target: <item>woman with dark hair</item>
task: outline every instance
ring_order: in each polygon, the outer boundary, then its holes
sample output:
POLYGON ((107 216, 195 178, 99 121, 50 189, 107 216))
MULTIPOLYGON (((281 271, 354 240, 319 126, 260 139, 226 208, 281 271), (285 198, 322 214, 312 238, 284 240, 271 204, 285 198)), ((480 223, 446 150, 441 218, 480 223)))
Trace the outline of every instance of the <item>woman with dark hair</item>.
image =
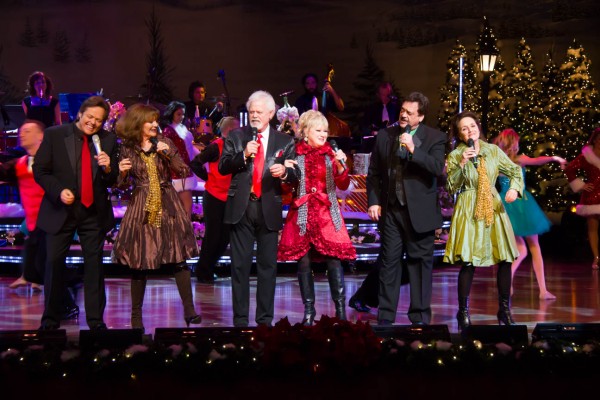
POLYGON ((600 128, 596 128, 592 133, 586 145, 578 156, 566 166, 565 171, 569 184, 574 192, 581 192, 580 201, 576 208, 576 214, 586 217, 588 238, 591 250, 594 258, 591 266, 593 270, 599 270, 600 256, 598 243, 599 239, 598 233, 600 217, 600 128), (580 176, 586 176, 582 179, 580 176))
POLYGON ((195 126, 199 121, 194 121, 196 117, 203 119, 210 119, 212 126, 216 125, 223 116, 223 103, 219 101, 213 105, 206 100, 206 87, 201 81, 192 81, 188 88, 188 95, 189 101, 185 101, 185 122, 188 127, 195 126))
MULTIPOLYGON (((543 300, 551 300, 557 298, 547 290, 545 280, 544 263, 538 238, 539 234, 547 232, 551 229, 551 223, 537 203, 531 193, 524 189, 523 196, 512 203, 503 202, 507 212, 516 237, 519 256, 512 264, 511 271, 513 279, 515 273, 527 255, 529 246, 531 254, 533 268, 540 291, 539 298, 543 300)), ((519 154, 519 135, 512 129, 504 129, 494 140, 494 144, 498 145, 509 157, 513 162, 521 167, 524 180, 526 165, 538 166, 551 162, 559 162, 563 167, 566 162, 563 158, 556 156, 550 156, 530 157, 524 154, 519 154)), ((506 194, 510 183, 509 178, 501 174, 498 178, 501 190, 501 198, 506 194)))
MULTIPOLYGON (((327 140, 328 132, 328 122, 323 114, 313 109, 302 114, 299 120, 300 139, 296 145, 296 164, 300 175, 298 186, 284 225, 278 250, 278 261, 298 261, 298 277, 301 295, 304 306, 303 324, 312 325, 316 316, 314 282, 311 265, 313 261, 326 263, 331 296, 335 306, 335 316, 342 320, 346 320, 344 275, 341 260, 356 260, 356 251, 350 239, 340 211, 336 195, 336 188, 346 191, 350 182, 347 169, 343 165, 347 156, 340 150, 334 151, 327 140)), ((291 167, 291 160, 286 160, 286 167, 291 167)))
POLYGON ((171 183, 171 172, 176 172, 186 177, 190 169, 181 158, 172 141, 158 134, 158 123, 159 111, 150 105, 135 104, 128 109, 124 117, 119 118, 116 129, 122 140, 119 164, 119 187, 133 186, 132 197, 121 223, 119 233, 113 247, 112 262, 127 265, 132 269, 131 289, 132 305, 131 322, 132 328, 143 329, 142 310, 148 270, 155 270, 166 264, 175 265, 175 280, 183 305, 185 322, 187 326, 201 323, 201 317, 195 312, 191 282, 191 274, 185 260, 198 256, 198 248, 190 219, 176 193, 171 183))
MULTIPOLYGON (((164 132, 164 137, 169 138, 177 148, 179 154, 185 163, 189 166, 190 161, 201 152, 194 146, 194 138, 192 134, 183 123, 185 112, 185 105, 178 101, 171 101, 168 105, 163 114, 164 132)), ((180 178, 172 174, 172 182, 179 197, 183 203, 185 209, 190 217, 192 213, 193 195, 192 191, 197 187, 197 179, 190 169, 186 176, 180 178)))
POLYGON ((498 146, 487 143, 481 138, 481 125, 478 117, 474 112, 466 111, 457 115, 452 125, 452 135, 458 139, 457 146, 447 157, 447 187, 450 194, 458 194, 453 213, 443 262, 461 265, 458 280, 458 292, 459 310, 457 314, 458 327, 462 331, 471 324, 469 312, 469 298, 472 281, 476 267, 489 267, 497 264, 497 281, 499 308, 497 315, 498 324, 515 325, 510 309, 511 264, 518 256, 517 246, 510 221, 495 186, 499 173, 506 175, 510 181, 504 199, 508 203, 515 201, 522 191, 524 185, 521 170, 498 146))
POLYGON ((61 124, 61 120, 59 100, 51 95, 53 85, 51 79, 44 72, 36 71, 29 76, 27 84, 27 92, 29 95, 22 100, 22 105, 26 118, 39 121, 47 127, 61 124))

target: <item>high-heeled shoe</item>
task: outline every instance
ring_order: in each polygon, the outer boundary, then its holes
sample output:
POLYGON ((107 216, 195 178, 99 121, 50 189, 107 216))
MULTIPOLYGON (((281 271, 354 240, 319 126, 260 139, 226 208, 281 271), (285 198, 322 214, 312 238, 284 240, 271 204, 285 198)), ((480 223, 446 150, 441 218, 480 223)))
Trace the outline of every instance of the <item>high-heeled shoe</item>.
POLYGON ((469 309, 469 296, 465 297, 459 297, 459 309, 456 315, 457 322, 459 331, 463 331, 468 328, 471 324, 469 309))
POLYGON ((190 325, 191 324, 200 324, 202 320, 201 315, 194 315, 196 316, 186 317, 185 316, 185 321, 188 328, 190 325))
POLYGON ((594 270, 598 270, 600 267, 600 257, 595 257, 592 264, 592 269, 594 270))
POLYGON ((505 325, 515 325, 516 323, 513 318, 511 312, 509 299, 499 298, 499 309, 497 314, 498 324, 500 325, 504 324, 505 325))

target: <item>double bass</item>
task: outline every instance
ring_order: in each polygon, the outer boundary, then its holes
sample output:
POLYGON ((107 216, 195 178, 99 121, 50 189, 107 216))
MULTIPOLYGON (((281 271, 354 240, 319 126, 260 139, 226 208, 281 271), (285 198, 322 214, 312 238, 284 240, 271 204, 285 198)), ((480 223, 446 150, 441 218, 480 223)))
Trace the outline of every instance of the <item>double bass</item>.
MULTIPOLYGON (((329 126, 329 137, 351 137, 351 131, 347 123, 336 116, 332 112, 326 111, 327 92, 323 90, 322 97, 322 109, 325 113, 325 116, 328 122, 329 126)), ((327 79, 324 81, 331 83, 334 75, 334 71, 333 64, 329 63, 327 67, 327 79)))

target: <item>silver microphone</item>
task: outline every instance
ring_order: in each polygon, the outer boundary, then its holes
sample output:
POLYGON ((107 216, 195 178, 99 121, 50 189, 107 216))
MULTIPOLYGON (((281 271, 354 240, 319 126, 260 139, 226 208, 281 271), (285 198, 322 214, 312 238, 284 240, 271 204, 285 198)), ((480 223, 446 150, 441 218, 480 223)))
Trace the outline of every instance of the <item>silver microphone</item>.
MULTIPOLYGON (((98 155, 102 152, 100 140, 98 135, 97 134, 93 134, 95 135, 92 135, 92 141, 96 151, 97 156, 98 155)), ((106 166, 102 166, 102 170, 106 170, 106 166)))

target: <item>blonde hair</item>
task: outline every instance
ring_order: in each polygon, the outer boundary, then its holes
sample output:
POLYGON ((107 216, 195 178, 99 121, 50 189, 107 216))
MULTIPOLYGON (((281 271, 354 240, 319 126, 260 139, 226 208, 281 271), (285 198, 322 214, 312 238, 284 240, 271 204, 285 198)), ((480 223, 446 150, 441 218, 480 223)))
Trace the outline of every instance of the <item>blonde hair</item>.
POLYGON ((509 128, 504 130, 494 139, 493 143, 499 147, 508 155, 511 160, 516 160, 519 150, 519 136, 514 129, 509 128))
POLYGON ((321 112, 313 110, 308 110, 303 113, 300 117, 298 123, 299 139, 306 139, 308 130, 317 126, 321 126, 327 130, 328 130, 328 122, 325 116, 321 112))

